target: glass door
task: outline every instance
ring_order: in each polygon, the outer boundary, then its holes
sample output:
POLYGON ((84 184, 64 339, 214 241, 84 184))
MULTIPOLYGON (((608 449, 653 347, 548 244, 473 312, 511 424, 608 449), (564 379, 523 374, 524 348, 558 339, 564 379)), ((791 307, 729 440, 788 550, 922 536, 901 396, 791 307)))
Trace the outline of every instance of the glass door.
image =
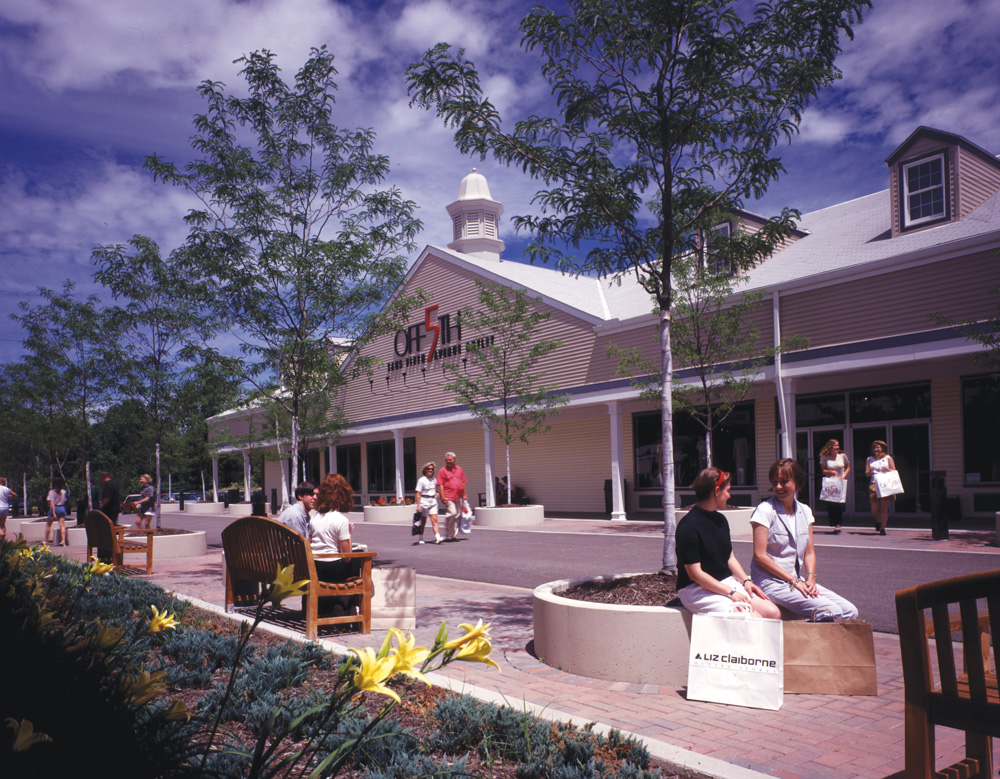
POLYGON ((850 493, 854 500, 854 513, 861 514, 870 511, 869 490, 870 479, 865 474, 866 462, 871 450, 872 443, 876 440, 887 440, 888 432, 886 424, 852 428, 851 434, 851 464, 853 479, 853 489, 850 493))
POLYGON ((893 423, 890 428, 889 451, 898 470, 904 491, 903 495, 898 495, 893 509, 898 513, 913 514, 927 514, 930 510, 930 445, 929 424, 925 422, 917 423, 893 423))

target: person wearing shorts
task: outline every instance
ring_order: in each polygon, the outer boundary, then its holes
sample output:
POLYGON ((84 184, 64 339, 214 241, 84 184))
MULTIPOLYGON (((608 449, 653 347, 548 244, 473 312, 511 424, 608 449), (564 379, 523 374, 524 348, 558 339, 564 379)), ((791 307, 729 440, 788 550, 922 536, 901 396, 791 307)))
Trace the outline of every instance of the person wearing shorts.
POLYGON ((141 486, 140 495, 140 500, 136 502, 136 517, 135 527, 140 530, 144 525, 146 529, 150 529, 151 523, 154 516, 156 499, 155 489, 152 485, 152 481, 150 475, 146 474, 142 474, 139 478, 141 486))
POLYGON ((417 544, 424 544, 423 533, 427 519, 429 516, 435 536, 435 543, 439 544, 443 541, 439 531, 438 518, 437 483, 435 479, 436 467, 435 462, 429 462, 422 468, 422 475, 416 484, 416 496, 415 501, 421 515, 420 533, 417 544))

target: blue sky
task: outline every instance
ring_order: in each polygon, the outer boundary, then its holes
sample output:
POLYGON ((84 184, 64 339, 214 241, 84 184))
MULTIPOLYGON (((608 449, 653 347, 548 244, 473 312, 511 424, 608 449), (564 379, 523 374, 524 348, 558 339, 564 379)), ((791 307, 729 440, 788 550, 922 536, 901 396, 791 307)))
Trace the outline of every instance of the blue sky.
MULTIPOLYGON (((167 253, 184 240, 183 214, 194 204, 183 192, 155 182, 142 166, 147 153, 180 163, 190 157, 191 117, 204 107, 194 88, 206 78, 240 88, 234 58, 258 49, 270 48, 287 77, 295 73, 312 46, 326 44, 336 56, 340 87, 334 121, 346 127, 372 127, 378 135, 376 149, 392 158, 391 182, 417 203, 425 228, 417 243, 446 245, 452 232, 444 207, 456 197, 460 180, 474 165, 488 177, 494 198, 504 202, 507 216, 526 212, 536 186, 517 171, 461 157, 437 118, 409 107, 402 71, 428 48, 442 39, 464 48, 479 66, 485 89, 507 119, 547 110, 548 92, 534 56, 519 51, 518 21, 534 3, 511 0, 389 0, 379 3, 306 0, 4 0, 0 18, 0 363, 20 357, 20 329, 9 318, 20 300, 38 301, 37 286, 56 289, 72 278, 81 294, 101 291, 91 281, 91 251, 97 245, 126 242, 135 233, 150 235, 167 253)), ((786 205, 809 211, 886 188, 885 157, 920 124, 960 134, 996 155, 1000 150, 1000 4, 995 0, 879 0, 838 62, 845 76, 805 114, 801 135, 781 153, 788 173, 752 210, 769 215, 786 205)), ((505 218, 502 228, 509 259, 515 259, 523 248, 505 218)))

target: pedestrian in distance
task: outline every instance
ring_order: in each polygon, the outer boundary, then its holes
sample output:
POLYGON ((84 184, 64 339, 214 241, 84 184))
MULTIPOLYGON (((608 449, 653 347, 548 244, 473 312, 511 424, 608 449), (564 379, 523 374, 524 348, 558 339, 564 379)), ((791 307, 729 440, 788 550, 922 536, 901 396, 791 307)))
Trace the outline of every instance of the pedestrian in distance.
POLYGON ((457 540, 459 526, 462 510, 462 503, 466 498, 466 486, 467 480, 463 469, 456 464, 456 456, 454 452, 447 452, 445 458, 445 467, 437 473, 436 481, 438 489, 438 496, 445 507, 446 532, 445 537, 449 540, 457 540))
POLYGON ((443 540, 439 532, 438 515, 437 484, 435 479, 436 467, 435 462, 429 462, 422 468, 422 476, 417 480, 415 502, 421 515, 420 533, 417 544, 424 544, 423 532, 429 517, 435 537, 435 544, 440 544, 443 540))
POLYGON ((102 471, 101 476, 102 481, 100 497, 101 495, 99 510, 107 516, 111 521, 113 525, 117 523, 121 508, 121 495, 120 488, 117 481, 113 479, 108 471, 102 471))
POLYGON ((6 524, 7 518, 10 512, 10 499, 19 497, 14 491, 7 486, 7 479, 4 477, 0 477, 0 540, 4 539, 6 534, 6 524))
POLYGON ((886 536, 885 529, 888 522, 889 507, 895 500, 895 496, 891 495, 883 498, 877 496, 875 481, 876 474, 896 470, 895 462, 888 452, 887 444, 881 440, 875 440, 871 446, 871 456, 867 457, 865 473, 870 478, 869 491, 870 504, 877 535, 886 536))
POLYGON ((140 530, 145 524, 145 529, 150 529, 151 524, 155 511, 156 498, 155 489, 152 484, 152 480, 149 474, 142 474, 139 478, 141 487, 140 492, 140 498, 136 503, 136 516, 135 527, 140 530))
POLYGON ((58 533, 54 543, 55 546, 68 546, 65 521, 66 517, 66 507, 67 493, 62 479, 57 477, 53 480, 53 485, 48 494, 46 499, 49 506, 45 535, 45 543, 49 545, 53 522, 58 522, 58 533))
MULTIPOLYGON (((837 478, 845 482, 851 469, 847 456, 841 449, 838 439, 829 439, 824 445, 819 454, 820 467, 823 476, 837 478)), ((827 512, 828 524, 834 528, 833 534, 840 534, 845 503, 825 500, 821 501, 827 512)))

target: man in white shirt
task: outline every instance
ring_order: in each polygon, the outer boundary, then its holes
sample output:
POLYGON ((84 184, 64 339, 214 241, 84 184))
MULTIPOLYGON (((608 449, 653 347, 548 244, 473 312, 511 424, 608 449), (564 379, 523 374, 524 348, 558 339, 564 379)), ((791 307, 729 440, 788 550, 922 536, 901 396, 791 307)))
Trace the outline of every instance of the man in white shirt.
POLYGON ((315 488, 311 483, 305 482, 297 487, 295 493, 296 503, 291 505, 279 515, 278 521, 292 528, 308 540, 310 535, 309 528, 309 515, 315 504, 315 488))

